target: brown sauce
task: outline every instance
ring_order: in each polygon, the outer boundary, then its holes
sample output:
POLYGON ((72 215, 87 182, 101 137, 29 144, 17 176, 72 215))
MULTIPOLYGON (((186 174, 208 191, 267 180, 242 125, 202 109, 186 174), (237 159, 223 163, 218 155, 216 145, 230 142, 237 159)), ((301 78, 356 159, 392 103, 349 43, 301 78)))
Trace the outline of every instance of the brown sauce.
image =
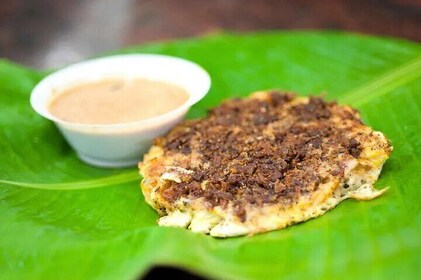
POLYGON ((183 89, 177 86, 168 83, 141 79, 124 80, 115 78, 80 84, 66 89, 58 94, 52 101, 49 107, 50 113, 59 118, 68 122, 88 124, 115 124, 143 120, 160 115, 175 109, 185 103, 189 97, 188 93, 183 89))

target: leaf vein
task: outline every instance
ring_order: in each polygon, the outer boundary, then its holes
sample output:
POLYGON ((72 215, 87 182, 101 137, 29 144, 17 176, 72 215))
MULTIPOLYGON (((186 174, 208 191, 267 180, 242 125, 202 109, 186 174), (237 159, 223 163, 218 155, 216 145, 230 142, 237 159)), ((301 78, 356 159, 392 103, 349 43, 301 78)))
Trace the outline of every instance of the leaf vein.
POLYGON ((341 103, 351 104, 355 106, 359 106, 368 102, 375 98, 379 97, 397 88, 402 85, 406 84, 416 79, 421 77, 421 55, 415 59, 403 65, 384 74, 376 79, 369 82, 355 89, 349 91, 344 94, 340 99, 341 103))

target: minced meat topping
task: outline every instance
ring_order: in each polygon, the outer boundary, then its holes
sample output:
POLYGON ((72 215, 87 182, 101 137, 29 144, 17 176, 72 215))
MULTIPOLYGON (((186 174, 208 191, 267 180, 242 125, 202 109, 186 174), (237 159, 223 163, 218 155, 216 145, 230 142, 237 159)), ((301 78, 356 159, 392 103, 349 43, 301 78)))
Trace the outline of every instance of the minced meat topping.
POLYGON ((342 157, 346 155, 358 158, 361 152, 361 144, 354 136, 360 133, 352 133, 352 128, 361 125, 357 112, 349 107, 340 106, 333 102, 327 102, 318 97, 310 97, 308 103, 298 102, 294 95, 272 92, 264 99, 252 98, 230 100, 211 110, 207 118, 181 123, 166 136, 156 140, 154 144, 163 147, 166 157, 178 154, 185 156, 198 155, 198 160, 181 160, 175 165, 194 171, 182 176, 182 183, 172 182, 162 192, 162 197, 169 202, 174 202, 183 196, 190 199, 203 198, 208 208, 219 206, 225 208, 230 202, 240 220, 245 220, 246 216, 245 205, 258 205, 278 203, 288 205, 295 202, 302 196, 314 191, 323 183, 335 176, 343 176, 344 168, 342 157))

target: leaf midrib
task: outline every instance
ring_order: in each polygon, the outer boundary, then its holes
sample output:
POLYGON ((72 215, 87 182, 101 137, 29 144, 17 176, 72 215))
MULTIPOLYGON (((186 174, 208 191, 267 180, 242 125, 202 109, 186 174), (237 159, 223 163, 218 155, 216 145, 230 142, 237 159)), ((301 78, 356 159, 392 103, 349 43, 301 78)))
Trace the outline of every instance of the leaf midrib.
MULTIPOLYGON (((372 80, 356 88, 344 93, 341 97, 338 98, 341 103, 345 104, 349 104, 356 107, 360 106, 393 90, 416 79, 421 77, 421 55, 420 55, 414 59, 408 62, 379 76, 372 80)), ((110 176, 89 180, 73 182, 57 183, 50 183, 46 184, 42 183, 31 183, 0 179, 0 184, 3 184, 28 188, 32 188, 50 190, 75 190, 96 188, 131 182, 140 180, 140 176, 137 171, 132 171, 110 176)))
POLYGON ((29 188, 41 189, 50 190, 76 190, 92 188, 96 188, 108 186, 116 184, 121 184, 140 180, 140 174, 136 171, 130 171, 111 176, 103 177, 95 179, 80 181, 73 182, 55 183, 50 183, 46 184, 42 183, 35 183, 19 182, 10 180, 6 180, 0 179, 0 184, 4 184, 22 187, 29 188))
POLYGON ((420 77, 421 77, 421 55, 417 57, 417 58, 394 69, 389 71, 378 77, 354 89, 344 93, 339 99, 340 102, 346 104, 350 104, 354 106, 360 106, 391 91, 420 77))

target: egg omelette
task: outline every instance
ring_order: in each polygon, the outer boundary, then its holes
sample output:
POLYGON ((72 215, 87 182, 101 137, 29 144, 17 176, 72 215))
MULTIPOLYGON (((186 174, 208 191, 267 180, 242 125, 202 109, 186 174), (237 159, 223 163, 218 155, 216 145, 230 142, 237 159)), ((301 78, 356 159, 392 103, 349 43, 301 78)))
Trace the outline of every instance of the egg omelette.
POLYGON ((249 98, 228 100, 210 111, 206 118, 182 122, 165 136, 157 138, 139 166, 142 178, 141 187, 146 201, 160 214, 159 225, 187 228, 194 232, 205 233, 215 237, 227 237, 259 233, 283 228, 321 215, 345 199, 370 200, 384 193, 386 189, 377 190, 373 186, 392 150, 391 146, 383 134, 364 125, 358 112, 353 108, 326 101, 319 97, 298 97, 294 94, 271 91, 253 93, 249 98))

